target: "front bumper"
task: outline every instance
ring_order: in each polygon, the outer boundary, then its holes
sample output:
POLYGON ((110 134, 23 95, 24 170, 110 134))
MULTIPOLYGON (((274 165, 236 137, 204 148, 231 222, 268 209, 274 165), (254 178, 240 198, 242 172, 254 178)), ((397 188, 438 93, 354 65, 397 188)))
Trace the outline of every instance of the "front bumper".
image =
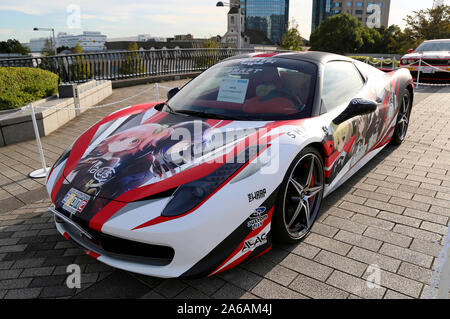
MULTIPOLYGON (((425 65, 421 67, 424 68, 425 72, 423 71, 420 72, 420 79, 426 81, 450 81, 450 66, 436 66, 433 68, 425 65)), ((415 65, 408 66, 404 65, 401 65, 402 68, 405 68, 409 70, 414 79, 417 79, 417 76, 419 67, 415 65)))

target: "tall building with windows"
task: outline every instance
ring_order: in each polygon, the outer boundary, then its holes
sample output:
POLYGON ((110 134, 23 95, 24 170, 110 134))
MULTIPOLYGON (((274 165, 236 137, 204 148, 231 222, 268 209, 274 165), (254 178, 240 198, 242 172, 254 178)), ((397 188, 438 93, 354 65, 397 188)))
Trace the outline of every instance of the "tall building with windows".
POLYGON ((288 27, 289 17, 289 0, 241 0, 240 2, 243 16, 245 14, 245 30, 253 30, 262 32, 267 38, 275 44, 279 44, 288 27))
POLYGON ((313 0, 312 25, 312 31, 314 31, 317 26, 328 17, 334 15, 341 13, 347 13, 357 18, 363 25, 371 27, 378 27, 383 26, 387 27, 388 25, 390 6, 390 0, 378 0, 374 1, 362 0, 354 0, 350 1, 340 0, 313 0))

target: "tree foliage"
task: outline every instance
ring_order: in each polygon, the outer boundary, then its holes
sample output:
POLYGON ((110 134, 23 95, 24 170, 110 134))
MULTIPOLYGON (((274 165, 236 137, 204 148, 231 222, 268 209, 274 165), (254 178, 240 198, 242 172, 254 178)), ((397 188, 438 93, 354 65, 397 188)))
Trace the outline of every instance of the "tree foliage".
POLYGON ((15 53, 25 55, 30 53, 30 49, 27 47, 22 45, 18 40, 14 39, 9 39, 6 41, 0 41, 0 53, 15 53))
POLYGON ((413 38, 426 40, 435 39, 441 39, 450 38, 450 5, 442 5, 431 9, 427 9, 413 12, 413 15, 408 15, 404 20, 407 25, 405 31, 408 34, 413 38))
POLYGON ((44 47, 42 48, 41 53, 42 55, 46 56, 50 56, 54 55, 54 49, 52 41, 50 38, 47 38, 45 41, 44 47))
POLYGON ((404 20, 407 25, 403 32, 400 33, 397 43, 393 42, 389 45, 391 50, 397 53, 402 54, 406 53, 408 49, 416 48, 419 44, 425 40, 450 38, 450 6, 446 5, 442 5, 434 8, 417 11, 414 11, 412 15, 408 15, 404 20))
POLYGON ((355 18, 345 13, 344 14, 340 14, 329 17, 318 26, 310 36, 311 50, 332 52, 342 54, 355 52, 363 46, 362 27, 361 23, 355 18))
POLYGON ((347 14, 339 14, 328 18, 320 24, 312 34, 310 38, 312 50, 318 50, 339 53, 389 53, 404 54, 409 49, 416 47, 425 40, 450 38, 450 6, 446 5, 442 5, 431 9, 426 9, 418 11, 414 11, 413 14, 405 17, 406 27, 403 31, 396 25, 392 25, 388 27, 375 28, 363 27, 361 23, 356 19, 347 14))
POLYGON ((90 63, 86 60, 85 56, 81 55, 84 53, 83 49, 79 43, 78 42, 73 51, 74 54, 81 54, 74 57, 70 66, 71 76, 72 80, 81 81, 90 79, 91 77, 90 63))
POLYGON ((123 74, 137 74, 142 73, 146 70, 145 69, 141 61, 139 52, 136 52, 139 50, 138 46, 136 42, 132 42, 127 46, 127 51, 133 51, 125 53, 125 58, 122 62, 121 68, 120 69, 120 73, 123 74))
POLYGON ((298 29, 298 24, 294 21, 293 21, 287 31, 283 36, 282 40, 281 41, 281 46, 282 48, 287 50, 302 51, 302 46, 303 44, 302 39, 300 35, 300 31, 298 29))

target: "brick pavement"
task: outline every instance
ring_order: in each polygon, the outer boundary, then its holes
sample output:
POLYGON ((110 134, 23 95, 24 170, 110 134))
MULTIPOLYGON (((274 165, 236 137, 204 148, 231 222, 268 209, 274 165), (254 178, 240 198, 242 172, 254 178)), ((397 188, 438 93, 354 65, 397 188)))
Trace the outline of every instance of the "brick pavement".
MULTIPOLYGON (((113 269, 87 256, 80 250, 57 234, 50 214, 46 209, 50 203, 43 188, 43 180, 29 180, 26 173, 40 166, 35 141, 0 148, 0 298, 253 298, 420 298, 425 294, 447 231, 450 215, 450 88, 434 89, 418 90, 406 141, 398 148, 389 147, 384 150, 353 177, 324 201, 324 206, 311 232, 302 243, 294 245, 275 245, 270 252, 255 260, 213 277, 197 279, 161 279, 143 276, 113 269), (79 264, 82 271, 82 285, 80 289, 68 289, 65 284, 67 264, 79 264), (377 264, 381 269, 381 288, 369 289, 366 284, 369 264, 377 264)), ((47 160, 51 164, 72 140, 101 117, 117 108, 154 99, 154 93, 150 93, 115 107, 87 112, 42 140, 47 160)), ((101 103, 108 103, 138 93, 148 85, 113 90, 113 94, 101 103)), ((181 85, 184 80, 165 84, 169 86, 181 85)))

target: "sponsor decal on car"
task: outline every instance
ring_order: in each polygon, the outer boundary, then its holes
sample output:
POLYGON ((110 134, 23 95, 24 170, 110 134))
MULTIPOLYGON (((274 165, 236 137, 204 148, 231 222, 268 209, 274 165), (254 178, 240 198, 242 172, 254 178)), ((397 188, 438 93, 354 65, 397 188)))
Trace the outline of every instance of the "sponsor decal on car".
POLYGON ((86 206, 90 199, 90 196, 83 193, 73 188, 72 187, 68 193, 67 193, 63 199, 62 204, 63 204, 63 208, 69 212, 70 214, 81 213, 86 206))
POLYGON ((265 219, 267 219, 268 216, 266 212, 266 207, 262 207, 264 206, 254 209, 256 210, 250 215, 250 219, 247 223, 247 226, 253 230, 258 228, 262 226, 265 219))
POLYGON ((267 243, 267 234, 268 233, 264 232, 260 234, 259 235, 245 241, 243 246, 242 251, 244 253, 248 251, 252 251, 256 248, 267 243))
POLYGON ((264 188, 262 189, 248 194, 248 199, 249 203, 255 200, 257 200, 265 197, 266 195, 266 188, 264 188))

